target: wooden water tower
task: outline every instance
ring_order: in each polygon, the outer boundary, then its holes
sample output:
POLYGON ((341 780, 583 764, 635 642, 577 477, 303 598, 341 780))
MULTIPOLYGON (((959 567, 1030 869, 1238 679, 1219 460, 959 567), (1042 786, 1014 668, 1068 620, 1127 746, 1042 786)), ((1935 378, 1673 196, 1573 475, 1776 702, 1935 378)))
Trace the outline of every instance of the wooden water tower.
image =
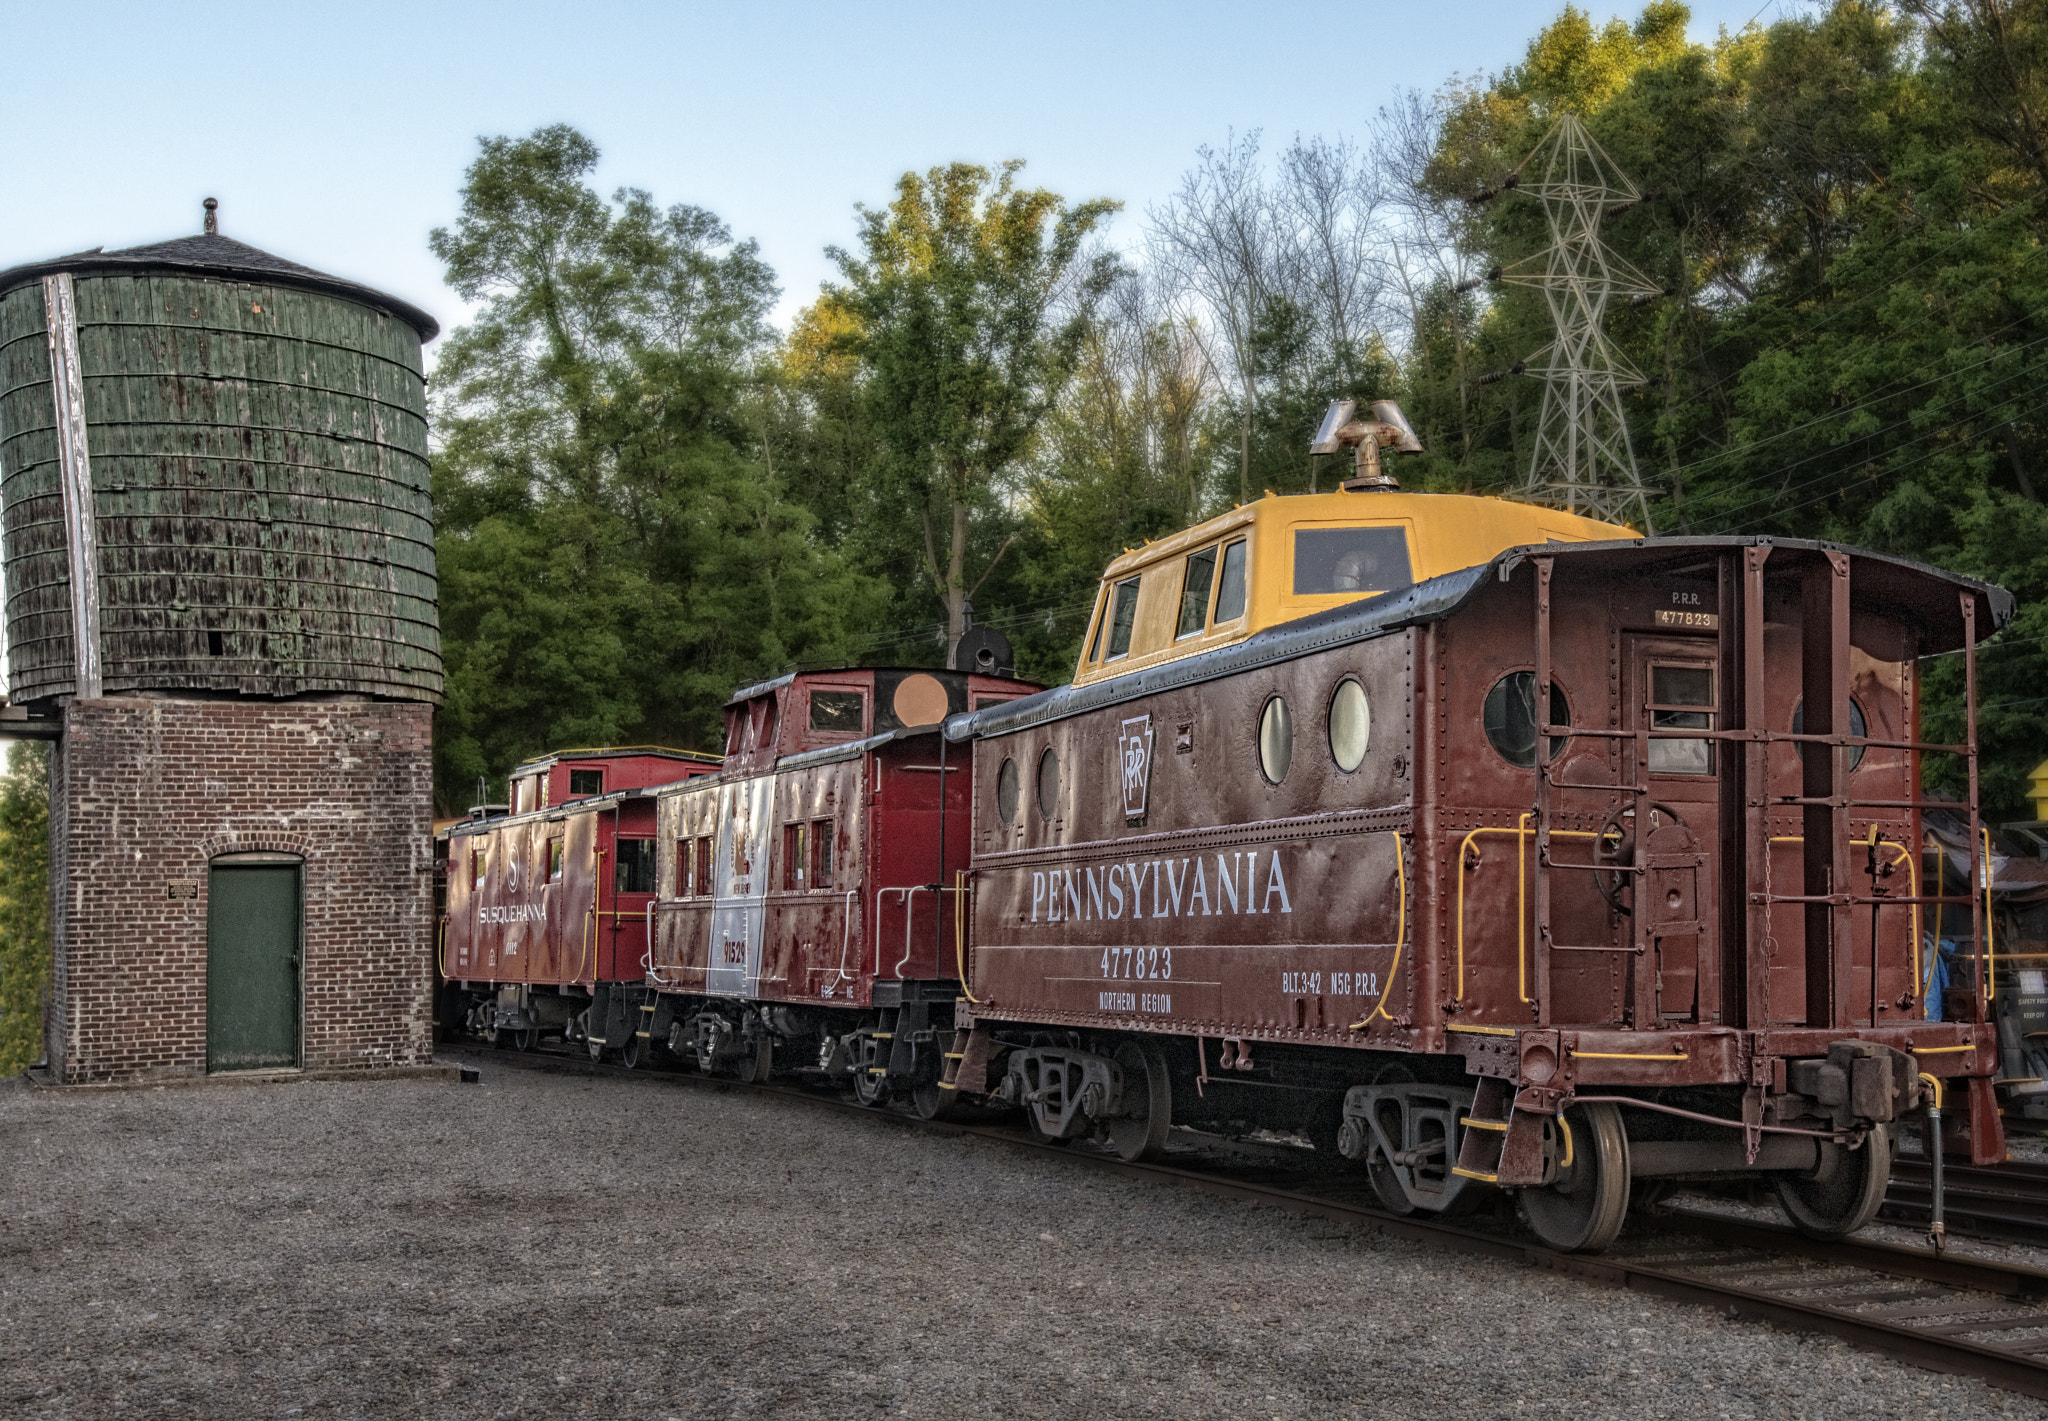
POLYGON ((74 1084, 249 1069, 410 1068, 430 1058, 430 719, 442 689, 421 345, 439 332, 433 318, 404 302, 221 237, 210 198, 202 235, 129 250, 88 252, 0 271, 0 493, 10 714, 51 726, 55 970, 46 1026, 52 1075, 74 1084))

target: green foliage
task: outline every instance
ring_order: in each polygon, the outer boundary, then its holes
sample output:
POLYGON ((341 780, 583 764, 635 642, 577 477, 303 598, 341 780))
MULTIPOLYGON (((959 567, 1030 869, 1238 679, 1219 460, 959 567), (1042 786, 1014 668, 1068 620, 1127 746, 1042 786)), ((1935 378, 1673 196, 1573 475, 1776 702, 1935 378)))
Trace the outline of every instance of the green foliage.
POLYGON ((18 741, 9 748, 7 777, 0 779, 0 1075, 13 1075, 42 1057, 42 1017, 51 969, 48 744, 18 741))
MULTIPOLYGON (((2020 621, 1980 659, 1986 811, 2023 817, 2026 774, 2048 749, 2048 474, 2048 0, 1840 0, 1694 44, 1683 3, 1653 0, 1630 22, 1567 6, 1533 36, 1520 64, 1383 110, 1369 145, 1302 137, 1269 162, 1253 132, 1201 152, 1178 195, 1155 212, 1142 272, 1089 245, 1113 203, 1070 204, 1001 170, 958 164, 903 176, 888 207, 863 211, 840 275, 779 342, 764 326, 773 275, 708 212, 588 189, 595 148, 566 127, 484 143, 454 228, 434 236, 452 284, 483 311, 442 353, 436 475, 450 692, 441 721, 439 792, 449 805, 540 747, 634 737, 706 744, 718 702, 734 683, 806 660, 938 663, 969 617, 1009 633, 1025 673, 1056 681, 1069 674, 1102 566, 1125 548, 1201 519, 1247 493, 1331 487, 1344 471, 1304 451, 1330 398, 1399 398, 1426 447, 1395 467, 1407 487, 1513 493, 1527 482, 1542 385, 1514 371, 1553 337, 1541 294, 1484 279, 1549 244, 1543 211, 1508 182, 1561 113, 1575 113, 1645 196, 1604 221, 1605 240, 1667 295, 1609 310, 1608 334, 1645 378, 1623 401, 1660 532, 1779 534, 1854 542, 2003 583, 2020 596, 2020 621)), ((1960 703, 1958 657, 1926 661, 1925 727, 1952 736, 1960 703)))
MULTIPOLYGON (((1440 147, 1428 177, 1444 193, 1471 193, 1509 173, 1563 110, 1575 111, 1647 198, 1604 224, 1608 242, 1670 292, 1665 300, 1610 312, 1609 333, 1648 379, 1627 397, 1640 467, 1654 489, 1659 531, 1770 533, 1853 542, 2005 583, 2029 610, 1982 662, 1985 804, 1994 817, 2024 817, 2025 774, 2048 748, 2048 628, 2031 609, 2048 591, 2038 470, 2048 429, 2038 414, 2048 382, 2047 166, 2034 117, 2048 93, 2048 4, 2030 0, 1887 6, 1839 0, 1827 8, 1696 46, 1684 40, 1682 7, 1653 3, 1635 24, 1599 28, 1569 6, 1496 83, 1447 94, 1440 147)), ((1432 482, 1511 490, 1528 476, 1526 441, 1541 387, 1509 378, 1461 404, 1411 366, 1417 411, 1439 429, 1429 461, 1432 482)), ((1418 355, 1449 351, 1461 326, 1474 325, 1464 363, 1500 370, 1549 340, 1548 316, 1532 292, 1506 290, 1465 319, 1440 304, 1418 335, 1418 355)), ((1478 210, 1476 266, 1506 265, 1548 242, 1538 204, 1504 196, 1478 210)), ((1928 664, 1927 728, 1954 730, 1961 682, 1953 659, 1928 664)))
POLYGON ((432 235, 452 287, 483 309, 443 347, 437 378, 439 447, 434 472, 448 697, 437 721, 436 800, 450 809, 471 803, 480 777, 494 785, 518 759, 549 748, 630 742, 716 747, 719 707, 732 687, 801 659, 839 657, 882 602, 883 589, 816 536, 814 516, 785 493, 759 429, 774 383, 764 318, 776 289, 752 242, 737 242, 713 214, 685 205, 660 210, 647 193, 626 188, 605 202, 583 182, 599 154, 581 134, 556 126, 522 139, 488 138, 467 177, 459 222, 432 235))
POLYGON ((1040 428, 1081 361, 1094 312, 1117 272, 1114 257, 1084 252, 1085 240, 1118 205, 1102 199, 1070 206, 1051 191, 1018 187, 1019 160, 994 171, 962 162, 902 177, 887 208, 861 211, 858 253, 832 248, 844 282, 827 287, 814 320, 835 327, 834 351, 852 358, 847 370, 871 455, 860 481, 877 547, 895 570, 918 566, 944 609, 949 646, 966 627, 968 604, 1019 537, 1009 500, 1040 428))

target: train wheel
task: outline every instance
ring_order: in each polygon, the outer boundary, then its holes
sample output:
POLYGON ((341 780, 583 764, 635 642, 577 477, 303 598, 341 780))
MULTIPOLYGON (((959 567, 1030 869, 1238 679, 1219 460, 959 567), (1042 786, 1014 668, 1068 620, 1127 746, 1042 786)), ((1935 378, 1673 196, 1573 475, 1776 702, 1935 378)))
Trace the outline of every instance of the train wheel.
POLYGON ((1889 1126, 1876 1125, 1861 1147, 1853 1150, 1823 1141, 1819 1167, 1811 1172, 1787 1172, 1777 1175, 1775 1185, 1781 1208, 1800 1233, 1821 1240, 1840 1238, 1857 1232, 1875 1217, 1885 1197, 1892 1166, 1893 1142, 1889 1126))
POLYGON ((535 1027, 522 1027, 512 1033, 513 1043, 520 1052, 531 1052, 536 1048, 539 1038, 539 1030, 535 1027))
POLYGON ((1560 1150, 1569 1163, 1561 1165, 1553 1185, 1520 1189, 1516 1197, 1523 1219, 1545 1245, 1563 1251, 1594 1251, 1608 1246, 1619 1233, 1626 1217, 1630 1194, 1629 1162, 1626 1137, 1618 1108, 1605 1104, 1586 1104, 1571 1109, 1560 1121, 1565 1136, 1560 1150))
POLYGON ((747 1083, 765 1082, 772 1072, 774 1038, 764 1035, 758 1038, 751 1049, 744 1052, 736 1066, 735 1073, 738 1079, 747 1083))
POLYGON ((1409 1198, 1397 1175, 1395 1166, 1375 1140, 1371 1147, 1367 1164, 1368 1177, 1380 1206, 1389 1213, 1404 1216, 1416 1212, 1416 1206, 1409 1198))
POLYGON ((852 1088, 855 1100, 862 1106, 873 1108, 885 1105, 889 1098, 890 1088, 885 1076, 869 1068, 856 1067, 852 1080, 852 1088))
POLYGON ((1027 1105, 1024 1109, 1024 1117, 1028 1132, 1033 1141, 1041 1145, 1056 1146, 1065 1146, 1071 1143, 1068 1138, 1051 1134, 1042 1129, 1039 1122, 1037 1108, 1027 1105))
POLYGON ((1109 1140, 1117 1156, 1128 1162, 1154 1161, 1163 1151, 1171 1126, 1171 1095, 1165 1057, 1155 1043, 1128 1040, 1117 1047, 1113 1059, 1122 1071, 1124 1115, 1108 1121, 1109 1140))

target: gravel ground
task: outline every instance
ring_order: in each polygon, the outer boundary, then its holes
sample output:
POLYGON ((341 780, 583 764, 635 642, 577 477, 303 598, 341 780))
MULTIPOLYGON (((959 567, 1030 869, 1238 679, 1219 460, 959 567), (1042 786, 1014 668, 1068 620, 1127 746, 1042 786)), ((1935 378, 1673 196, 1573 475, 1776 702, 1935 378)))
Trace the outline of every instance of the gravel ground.
POLYGON ((2042 1416, 2041 1403, 1698 1309, 1107 1174, 981 1140, 932 1136, 805 1105, 661 1082, 565 1076, 486 1066, 483 1084, 327 1083, 92 1093, 0 1086, 0 1170, 10 1207, 0 1225, 0 1418, 89 1417, 939 1417, 1534 1417, 1607 1418, 2042 1416))

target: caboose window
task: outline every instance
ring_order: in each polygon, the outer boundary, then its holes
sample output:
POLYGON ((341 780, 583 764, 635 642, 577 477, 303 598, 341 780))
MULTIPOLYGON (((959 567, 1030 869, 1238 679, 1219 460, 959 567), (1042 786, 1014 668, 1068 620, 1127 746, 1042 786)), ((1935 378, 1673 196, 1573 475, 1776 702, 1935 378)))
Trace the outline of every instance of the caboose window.
MULTIPOLYGON (((1852 699, 1849 706, 1850 729, 1847 734, 1860 738, 1866 737, 1868 733, 1867 722, 1861 707, 1852 699)), ((1803 701, 1795 707, 1791 724, 1791 732, 1796 735, 1804 733, 1803 701)), ((1857 768, 1864 758, 1867 747, 1858 745, 1851 750, 1849 765, 1851 771, 1857 768)), ((1798 752, 1802 762, 1812 746, 1806 742, 1798 745, 1798 752)))
POLYGON ((1205 629, 1218 549, 1211 547, 1192 554, 1186 560, 1180 609, 1176 630, 1176 638, 1198 634, 1205 629))
POLYGON ((801 889, 805 887, 809 844, 808 825, 799 823, 785 825, 784 842, 784 876, 783 885, 785 889, 801 889))
POLYGON ((776 702, 773 696, 765 696, 756 702, 751 715, 752 735, 750 748, 772 748, 775 742, 777 725, 776 702))
POLYGON ((694 894, 695 888, 691 878, 694 865, 694 840, 684 839, 677 843, 676 849, 674 893, 676 897, 686 897, 694 894))
MULTIPOLYGON (((1535 711, 1535 674, 1523 669, 1501 677, 1490 690, 1483 704, 1484 729, 1489 742, 1509 763, 1522 768, 1534 767, 1537 735, 1535 711)), ((1555 726, 1571 725, 1570 707, 1559 685, 1553 679, 1550 698, 1550 723, 1555 726)), ((1567 744, 1567 737, 1551 736, 1549 758, 1554 760, 1567 744)))
POLYGON ((711 895, 716 891, 713 872, 714 838, 708 834, 697 839, 697 870, 695 878, 696 892, 700 895, 711 895))
POLYGON ((1130 650, 1141 579, 1134 577, 1117 584, 1106 659, 1113 659, 1126 655, 1130 650))
POLYGON ((834 844, 833 823, 829 820, 820 820, 811 825, 811 836, 814 844, 815 864, 812 886, 816 888, 830 888, 833 882, 833 864, 834 844))
POLYGON ((810 728, 814 731, 861 734, 865 719, 865 693, 860 691, 814 690, 810 696, 810 728))
MULTIPOLYGON (((1650 669, 1651 701, 1649 708, 1652 730, 1698 729, 1711 730, 1714 724, 1714 671, 1708 666, 1653 664, 1650 669)), ((1648 748, 1648 769, 1655 774, 1713 774, 1713 743, 1705 739, 1651 739, 1648 748)))
POLYGON ((1213 620, 1218 624, 1230 622, 1242 616, 1245 610, 1246 596, 1246 541, 1241 539, 1223 548, 1222 569, 1213 620))
POLYGON ((996 786, 996 804, 1000 820, 1006 827, 1012 825, 1016 819, 1020 798, 1020 775, 1015 759, 1006 757, 999 770, 996 786))
POLYGON ((603 794, 603 771, 599 769, 572 769, 569 774, 570 786, 570 794, 577 796, 590 796, 603 794))
POLYGON ((655 867, 654 844, 652 840, 620 838, 616 845, 616 893, 650 893, 654 891, 655 867))
POLYGON ((559 837, 549 840, 547 880, 553 882, 561 879, 565 860, 565 840, 559 837))
POLYGON ((479 849, 471 849, 472 886, 473 890, 480 890, 484 887, 486 867, 484 853, 479 849))
POLYGON ((1397 590, 1412 585, 1413 580, 1405 530, 1400 527, 1301 528, 1295 532, 1293 592, 1297 595, 1364 593, 1397 590))

